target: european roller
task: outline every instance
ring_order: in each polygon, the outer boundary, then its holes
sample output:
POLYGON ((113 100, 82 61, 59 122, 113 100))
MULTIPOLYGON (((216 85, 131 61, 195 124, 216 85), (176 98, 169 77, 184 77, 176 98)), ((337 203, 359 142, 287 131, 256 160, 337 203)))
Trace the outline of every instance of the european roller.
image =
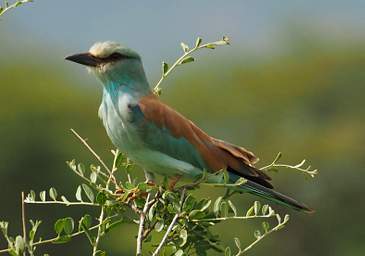
POLYGON ((299 210, 310 212, 311 209, 295 200, 274 190, 269 176, 254 165, 258 160, 254 154, 244 148, 210 136, 188 119, 161 101, 159 97, 153 94, 146 77, 140 55, 131 49, 114 42, 108 41, 94 44, 88 52, 68 56, 66 59, 86 66, 97 76, 103 85, 103 93, 102 100, 99 110, 99 114, 108 135, 114 145, 121 151, 126 153, 136 163, 150 172, 162 175, 171 179, 173 185, 180 178, 186 178, 195 179, 201 176, 205 171, 209 174, 207 179, 211 182, 223 182, 222 175, 216 174, 225 169, 229 174, 230 182, 236 182, 241 176, 247 181, 238 188, 242 192, 247 192, 280 204, 299 210))

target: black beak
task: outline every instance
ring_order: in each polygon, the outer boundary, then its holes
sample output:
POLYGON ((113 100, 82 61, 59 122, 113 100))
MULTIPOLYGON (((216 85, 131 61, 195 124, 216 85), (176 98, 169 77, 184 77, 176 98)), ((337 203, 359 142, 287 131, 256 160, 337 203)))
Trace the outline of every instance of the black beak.
POLYGON ((94 67, 98 66, 101 63, 100 59, 97 58, 88 53, 89 52, 85 53, 76 54, 65 57, 65 59, 70 61, 78 63, 84 65, 94 67))

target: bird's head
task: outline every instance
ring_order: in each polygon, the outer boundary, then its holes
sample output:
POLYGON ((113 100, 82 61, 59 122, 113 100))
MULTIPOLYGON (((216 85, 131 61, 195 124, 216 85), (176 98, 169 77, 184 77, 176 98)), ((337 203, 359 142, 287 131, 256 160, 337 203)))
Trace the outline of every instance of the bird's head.
POLYGON ((64 59, 71 61, 87 66, 89 71, 94 72, 104 85, 112 84, 116 84, 130 86, 140 86, 144 83, 148 86, 141 59, 138 53, 131 49, 123 46, 121 44, 109 41, 101 42, 96 43, 90 48, 88 52, 80 53, 68 56, 64 59))

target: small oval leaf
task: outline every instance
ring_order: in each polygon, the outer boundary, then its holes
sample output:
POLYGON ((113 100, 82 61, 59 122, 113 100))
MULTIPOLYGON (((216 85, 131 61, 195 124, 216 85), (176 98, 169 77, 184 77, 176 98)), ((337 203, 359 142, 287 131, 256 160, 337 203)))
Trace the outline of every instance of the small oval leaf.
POLYGON ((88 185, 84 184, 82 184, 82 187, 86 195, 90 201, 91 202, 93 203, 95 199, 95 197, 93 191, 88 185))
POLYGON ((51 187, 49 190, 49 195, 55 202, 57 199, 57 194, 58 196, 57 191, 55 188, 51 187))
POLYGON ((191 56, 188 56, 184 58, 180 63, 181 64, 190 63, 188 62, 193 62, 194 60, 195 59, 191 56))

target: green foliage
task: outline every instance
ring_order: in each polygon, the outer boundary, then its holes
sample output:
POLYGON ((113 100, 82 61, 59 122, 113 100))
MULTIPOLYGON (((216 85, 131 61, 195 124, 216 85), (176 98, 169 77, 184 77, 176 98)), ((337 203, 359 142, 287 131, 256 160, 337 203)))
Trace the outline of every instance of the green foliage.
MULTIPOLYGON (((99 249, 99 240, 112 229, 129 220, 133 212, 132 222, 139 226, 141 231, 136 239, 141 242, 137 251, 142 251, 142 245, 147 242, 155 249, 149 253, 153 255, 165 254, 182 255, 208 255, 209 249, 232 256, 232 249, 222 245, 219 235, 213 232, 212 228, 220 223, 231 220, 267 219, 261 223, 261 229, 255 230, 254 235, 255 240, 249 245, 243 248, 239 239, 234 238, 238 252, 234 255, 242 255, 269 234, 284 227, 289 220, 289 215, 282 216, 278 214, 268 205, 261 206, 260 202, 256 201, 253 206, 241 213, 229 198, 234 193, 228 193, 224 196, 220 196, 213 201, 209 198, 199 198, 191 194, 187 189, 197 189, 201 185, 205 185, 204 180, 205 174, 198 182, 179 187, 172 191, 168 190, 164 185, 159 186, 150 184, 143 181, 139 182, 129 176, 134 167, 133 163, 123 154, 117 151, 112 151, 114 159, 112 167, 104 170, 99 166, 91 165, 88 170, 82 163, 78 163, 74 160, 66 162, 70 170, 81 178, 84 182, 77 187, 75 194, 76 201, 68 199, 64 196, 59 197, 56 188, 50 188, 48 195, 45 190, 40 192, 38 197, 34 191, 30 191, 23 203, 30 204, 57 204, 69 206, 91 206, 99 208, 101 212, 99 217, 86 214, 77 221, 78 226, 72 217, 66 217, 56 220, 54 224, 55 237, 44 240, 41 238, 35 239, 37 230, 41 221, 30 222, 29 240, 19 235, 13 237, 8 235, 8 222, 0 222, 0 231, 8 243, 8 248, 0 251, 9 253, 11 255, 21 255, 26 251, 32 256, 37 246, 49 243, 59 244, 68 243, 73 237, 84 235, 92 246, 92 255, 106 255, 106 252, 99 249), (127 173, 128 180, 117 180, 114 175, 117 171, 127 173), (158 232, 164 234, 160 241, 156 241, 155 236, 158 232), (270 220, 277 223, 271 228, 270 220), (112 170, 108 175, 107 170, 112 170)), ((246 180, 240 180, 234 184, 220 184, 229 191, 243 184, 246 180)), ((78 135, 84 145, 90 146, 78 135)), ((100 158, 96 157, 99 162, 103 162, 100 158)))
POLYGON ((196 40, 194 47, 190 48, 186 43, 182 42, 180 44, 183 51, 183 55, 176 60, 170 67, 168 63, 167 63, 163 61, 162 64, 162 74, 160 79, 157 83, 154 88, 154 93, 157 95, 161 95, 161 90, 160 85, 167 76, 177 67, 184 64, 192 62, 195 60, 191 55, 192 54, 196 51, 202 49, 214 49, 218 46, 230 45, 229 38, 225 36, 223 36, 222 40, 217 41, 204 44, 202 44, 202 38, 198 37, 196 40))

